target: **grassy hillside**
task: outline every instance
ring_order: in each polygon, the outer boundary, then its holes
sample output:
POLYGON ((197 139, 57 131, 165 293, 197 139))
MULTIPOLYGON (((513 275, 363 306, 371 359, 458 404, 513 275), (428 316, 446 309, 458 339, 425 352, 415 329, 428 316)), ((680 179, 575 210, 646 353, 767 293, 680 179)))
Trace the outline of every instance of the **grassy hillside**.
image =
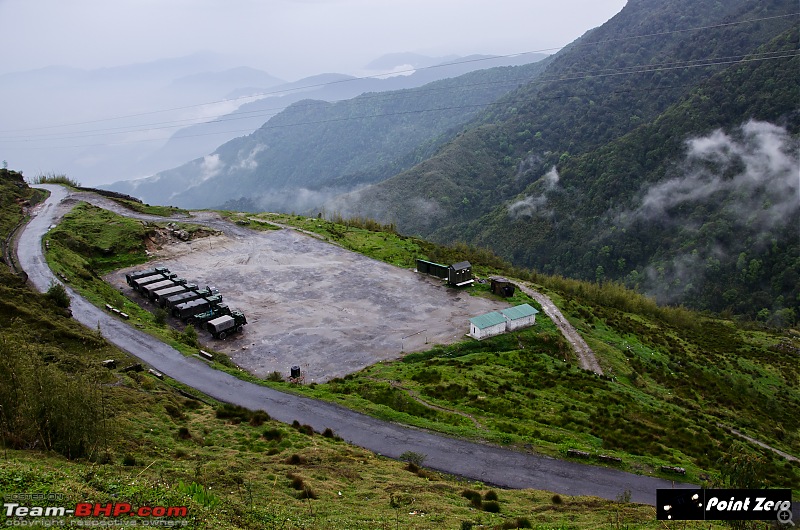
MULTIPOLYGON (((376 528, 467 528, 480 525, 491 528, 596 528, 602 525, 635 525, 642 528, 657 528, 652 507, 533 491, 506 491, 389 460, 338 441, 333 433, 312 433, 302 425, 290 426, 271 421, 267 415, 224 406, 166 379, 162 381, 147 373, 123 370, 137 361, 76 323, 47 296, 33 291, 3 266, 0 272, 0 352, 0 436, 3 458, 0 464, 0 490, 5 495, 20 493, 64 495, 40 504, 71 507, 80 502, 128 502, 136 506, 187 506, 186 528, 220 529, 309 528, 371 529, 376 528), (114 358, 117 368, 107 369, 100 363, 114 358)), ((0 174, 1 210, 12 226, 24 218, 17 199, 33 196, 17 173, 0 174)), ((105 242, 108 234, 94 234, 81 225, 85 242, 105 242)), ((120 219, 108 219, 104 226, 116 234, 125 225, 120 219)), ((134 242, 141 234, 134 230, 125 232, 124 242, 134 242)), ((0 524, 16 524, 2 513, 0 524)))
MULTIPOLYGON (((449 248, 396 234, 391 227, 360 219, 337 223, 316 218, 275 214, 231 214, 231 220, 259 229, 272 229, 276 223, 315 233, 338 245, 402 267, 412 267, 416 256, 446 262, 468 259, 480 275, 498 273, 527 280, 541 291, 548 292, 597 353, 607 375, 603 378, 578 369, 570 347, 542 312, 536 328, 480 342, 470 341, 406 356, 399 362, 379 364, 331 383, 298 387, 272 382, 275 386, 339 403, 379 417, 452 434, 567 457, 569 448, 591 452, 594 463, 609 464, 600 455, 622 459, 612 465, 634 472, 660 474, 662 465, 685 467, 688 480, 712 484, 722 479, 729 454, 745 451, 760 461, 760 480, 775 486, 792 487, 800 482, 800 467, 756 445, 741 449, 732 428, 792 454, 800 454, 800 385, 800 371, 794 362, 800 342, 796 334, 743 329, 728 321, 704 317, 684 309, 658 307, 653 301, 613 284, 595 285, 514 269, 488 252, 464 246, 449 248)), ((61 253, 75 235, 101 232, 90 239, 91 255, 128 221, 93 207, 83 206, 52 232, 51 255, 57 269, 67 263, 61 253)), ((192 339, 179 331, 157 326, 148 312, 132 307, 133 322, 183 349, 192 339)), ((101 305, 108 303, 101 280, 77 284, 101 305)), ((475 296, 490 296, 486 284, 472 287, 475 296)), ((514 302, 538 304, 521 293, 514 302)), ((67 264, 65 275, 81 276, 67 264)), ((144 235, 128 236, 133 243, 144 235)), ((110 288, 108 296, 121 297, 110 288)))
MULTIPOLYGON (((593 284, 516 269, 486 251, 461 245, 450 248, 384 231, 393 227, 362 221, 340 224, 297 216, 263 214, 249 217, 289 224, 317 233, 342 246, 400 266, 410 267, 418 255, 448 263, 468 258, 479 275, 501 274, 521 278, 551 297, 596 353, 607 377, 578 369, 570 347, 542 312, 535 328, 482 341, 472 341, 407 355, 397 362, 380 364, 309 390, 310 394, 389 419, 522 448, 529 447, 564 458, 571 448, 623 458, 620 467, 636 472, 659 472, 661 465, 678 465, 688 469, 690 481, 713 483, 721 479, 729 455, 741 449, 732 428, 795 455, 800 455, 800 370, 796 361, 800 346, 800 332, 776 332, 767 327, 746 329, 728 320, 707 317, 682 308, 659 307, 653 301, 616 284, 593 284)), ((746 449, 759 459, 764 483, 796 488, 800 481, 800 466, 752 444, 746 449)), ((476 285, 473 295, 490 296, 487 285, 476 285)), ((521 294, 515 302, 538 304, 521 294)))

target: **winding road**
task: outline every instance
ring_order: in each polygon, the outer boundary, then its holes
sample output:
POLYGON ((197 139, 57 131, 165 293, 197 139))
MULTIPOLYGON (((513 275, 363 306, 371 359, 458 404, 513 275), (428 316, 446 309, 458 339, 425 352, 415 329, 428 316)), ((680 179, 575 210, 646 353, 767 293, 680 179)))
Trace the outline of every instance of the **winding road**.
MULTIPOLYGON (((387 422, 358 413, 337 405, 288 394, 241 380, 226 373, 215 370, 200 360, 189 357, 94 306, 67 287, 71 300, 71 308, 75 319, 92 330, 99 328, 107 340, 153 368, 213 398, 255 410, 262 409, 279 421, 289 423, 296 420, 319 431, 330 428, 348 442, 386 456, 397 458, 404 452, 411 451, 427 455, 425 463, 429 468, 503 487, 546 490, 565 495, 590 495, 615 500, 629 490, 631 501, 655 505, 657 488, 687 487, 691 485, 594 466, 465 441, 410 427, 387 422)), ((44 260, 41 239, 67 209, 58 205, 72 194, 61 186, 43 185, 51 194, 47 201, 36 209, 31 220, 20 234, 17 244, 17 253, 20 265, 35 288, 43 293, 55 278, 44 260)), ((239 228, 227 223, 227 231, 238 232, 239 228)), ((244 231, 236 236, 246 237, 244 231)))

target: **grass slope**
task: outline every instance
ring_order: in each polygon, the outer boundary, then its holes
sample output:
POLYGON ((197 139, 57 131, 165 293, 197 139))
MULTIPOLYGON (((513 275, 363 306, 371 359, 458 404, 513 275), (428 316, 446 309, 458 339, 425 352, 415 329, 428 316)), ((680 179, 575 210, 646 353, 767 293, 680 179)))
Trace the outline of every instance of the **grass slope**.
MULTIPOLYGON (((740 439, 728 431, 733 428, 789 453, 800 454, 800 369, 795 361, 800 343, 796 335, 768 330, 744 330, 725 320, 704 317, 681 308, 664 308, 615 284, 594 285, 512 269, 487 251, 465 247, 447 248, 397 234, 393 227, 362 219, 336 222, 288 214, 227 214, 232 220, 259 230, 289 225, 344 247, 401 267, 412 267, 417 256, 445 262, 469 259, 479 275, 499 273, 533 280, 536 288, 548 292, 597 353, 606 370, 605 378, 577 368, 571 349, 550 320, 542 312, 535 328, 479 342, 471 341, 404 356, 401 361, 378 364, 342 379, 306 387, 270 382, 273 386, 336 402, 371 415, 465 437, 568 457, 570 448, 590 452, 593 462, 632 471, 675 478, 660 466, 686 467, 688 480, 713 485, 721 480, 728 454, 739 449, 740 439)), ((104 230, 116 237, 123 220, 96 208, 83 207, 54 231, 53 239, 69 241, 69 235, 104 230), (95 227, 74 225, 76 218, 95 227)), ((751 445, 746 448, 759 460, 763 484, 792 488, 800 483, 800 467, 759 446, 751 445)), ((183 337, 176 329, 155 332, 179 343, 183 337)), ((475 296, 491 296, 485 283, 470 288, 475 296)), ((520 292, 511 302, 538 304, 520 292)), ((88 291, 103 289, 103 282, 93 282, 88 291)), ((101 248, 108 235, 94 237, 101 248)), ((141 322, 147 322, 150 314, 141 310, 141 322)))
MULTIPOLYGON (((336 440, 335 433, 312 433, 302 425, 290 426, 271 421, 267 415, 218 404, 203 396, 190 397, 174 381, 157 379, 149 374, 102 368, 101 361, 114 358, 121 369, 136 361, 71 319, 46 296, 33 291, 5 268, 0 268, 0 361, 5 377, 0 378, 2 460, 0 464, 0 491, 5 495, 16 493, 61 494, 65 500, 40 503, 71 506, 79 502, 129 502, 136 506, 188 506, 187 528, 321 528, 332 529, 411 528, 465 528, 482 525, 489 528, 594 528, 607 525, 636 525, 643 528, 657 528, 652 507, 580 497, 559 496, 544 492, 499 490, 390 460, 336 440), (31 415, 11 416, 11 404, 37 405, 52 418, 87 418, 101 426, 80 457, 54 442, 51 450, 43 450, 41 425, 37 427, 31 415), (9 429, 12 425, 33 426, 33 430, 9 429), (23 386, 30 382, 50 385, 23 386)), ((12 227, 22 219, 22 210, 13 198, 0 204, 12 227)), ((50 441, 58 442, 67 432, 50 430, 50 441)), ((63 427, 85 432, 88 423, 74 423, 63 427)), ((0 525, 15 525, 21 522, 9 519, 0 512, 0 525)), ((124 224, 103 223, 109 230, 122 231, 124 224)), ((11 184, 3 174, 0 188, 11 184)))

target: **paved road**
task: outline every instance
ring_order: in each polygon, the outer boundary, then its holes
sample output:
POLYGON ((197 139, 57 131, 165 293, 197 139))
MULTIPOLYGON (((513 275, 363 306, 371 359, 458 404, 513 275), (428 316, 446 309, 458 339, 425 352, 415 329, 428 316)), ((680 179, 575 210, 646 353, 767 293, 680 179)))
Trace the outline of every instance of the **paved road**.
MULTIPOLYGON (((691 485, 674 483, 670 481, 505 449, 456 439, 413 428, 386 422, 331 404, 291 395, 240 380, 228 374, 213 369, 200 360, 186 357, 174 349, 97 308, 67 288, 71 298, 74 318, 91 329, 99 329, 108 340, 157 370, 216 399, 256 410, 263 409, 279 421, 290 423, 295 419, 320 431, 330 427, 346 441, 384 455, 397 458, 406 450, 426 454, 426 467, 504 487, 547 490, 565 495, 591 495, 613 500, 630 490, 632 502, 655 504, 656 489, 691 485)), ((19 261, 35 288, 44 292, 54 278, 42 255, 41 239, 51 225, 57 222, 58 203, 67 198, 68 192, 60 186, 42 186, 51 192, 50 198, 35 212, 35 216, 21 233, 17 247, 19 261)))

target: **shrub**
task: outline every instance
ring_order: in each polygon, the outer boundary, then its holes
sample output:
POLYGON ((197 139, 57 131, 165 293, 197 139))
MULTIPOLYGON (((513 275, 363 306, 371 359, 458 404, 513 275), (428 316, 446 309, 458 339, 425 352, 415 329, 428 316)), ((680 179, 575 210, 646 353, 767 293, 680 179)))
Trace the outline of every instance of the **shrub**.
POLYGON ((197 332, 193 326, 190 324, 185 327, 180 339, 186 344, 193 347, 199 347, 198 337, 197 332))
POLYGON ((426 454, 410 451, 406 451, 399 456, 400 460, 418 466, 422 466, 422 465, 427 456, 426 454))
POLYGON ((303 489, 298 495, 298 499, 317 499, 317 495, 316 494, 311 488, 311 487, 306 485, 303 489))
POLYGON ((169 403, 164 406, 166 412, 174 419, 179 420, 184 418, 182 411, 173 404, 169 403))
POLYGON ((483 502, 482 508, 484 511, 492 513, 499 513, 500 511, 500 506, 498 502, 494 501, 483 502))
POLYGON ((184 426, 185 427, 180 427, 178 433, 179 438, 186 440, 187 439, 191 439, 192 436, 188 428, 184 426))
POLYGON ((136 460, 134 456, 129 454, 125 454, 122 461, 123 466, 131 467, 136 465, 137 464, 136 460))
POLYGON ((307 463, 305 462, 307 462, 305 458, 297 454, 293 454, 287 459, 286 463, 292 465, 302 465, 307 463))
POLYGON ((498 497, 497 493, 493 490, 488 490, 490 491, 486 492, 483 498, 487 501, 498 501, 498 497))
POLYGON ((323 437, 330 438, 334 438, 336 437, 335 434, 331 428, 326 428, 323 433, 323 437))
POLYGON ((61 283, 55 282, 51 282, 46 293, 47 298, 55 305, 62 308, 68 308, 70 305, 70 299, 65 287, 61 283))
POLYGON ((275 428, 271 428, 264 431, 262 435, 266 440, 271 441, 278 441, 282 440, 283 436, 283 432, 279 429, 275 428))
POLYGON ((276 371, 274 371, 268 375, 266 379, 267 381, 276 382, 283 382, 283 376, 280 372, 276 371))
POLYGON ((551 499, 552 503, 558 505, 562 504, 563 502, 562 498, 557 494, 555 494, 551 499))
POLYGON ((165 326, 167 320, 168 312, 164 309, 159 307, 153 311, 153 316, 155 324, 161 327, 165 326))
POLYGON ((480 494, 476 491, 467 489, 467 490, 462 491, 461 495, 469 500, 470 500, 472 506, 478 509, 482 509, 482 499, 480 494))
POLYGON ((251 417, 249 422, 251 426, 256 426, 256 427, 260 426, 264 424, 264 422, 269 421, 271 418, 267 412, 259 410, 252 413, 251 417))

